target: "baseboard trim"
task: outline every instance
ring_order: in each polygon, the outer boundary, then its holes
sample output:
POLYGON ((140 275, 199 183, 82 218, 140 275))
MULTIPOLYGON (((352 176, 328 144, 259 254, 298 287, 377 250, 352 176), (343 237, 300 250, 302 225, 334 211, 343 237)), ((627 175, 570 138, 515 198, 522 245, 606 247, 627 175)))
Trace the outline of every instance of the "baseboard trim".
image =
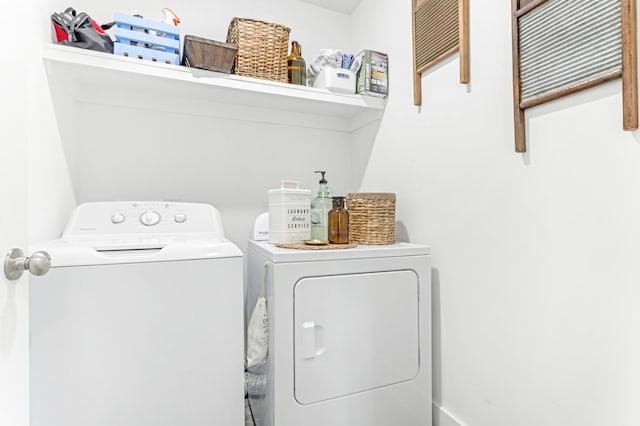
POLYGON ((433 410, 433 426, 467 426, 458 420, 450 413, 444 408, 437 405, 434 403, 432 404, 433 410))

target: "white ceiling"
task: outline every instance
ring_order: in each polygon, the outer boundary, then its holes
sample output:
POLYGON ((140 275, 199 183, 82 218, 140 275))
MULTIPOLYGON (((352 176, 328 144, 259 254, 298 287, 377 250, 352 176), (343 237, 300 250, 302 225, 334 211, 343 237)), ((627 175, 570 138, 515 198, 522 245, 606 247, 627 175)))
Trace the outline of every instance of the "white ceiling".
POLYGON ((299 0, 306 3, 317 5, 324 8, 343 13, 347 14, 351 14, 361 1, 362 0, 299 0))

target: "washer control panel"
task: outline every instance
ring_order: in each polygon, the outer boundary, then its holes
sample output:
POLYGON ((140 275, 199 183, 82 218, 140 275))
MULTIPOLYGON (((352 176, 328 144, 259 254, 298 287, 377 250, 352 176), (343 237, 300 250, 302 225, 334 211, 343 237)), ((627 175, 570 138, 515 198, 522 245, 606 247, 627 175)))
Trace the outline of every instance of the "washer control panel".
POLYGON ((166 202, 140 202, 92 202, 82 204, 75 209, 74 213, 63 234, 68 236, 81 235, 95 235, 167 233, 200 232, 212 232, 220 236, 224 236, 219 212, 211 205, 200 203, 166 202))
MULTIPOLYGON (((152 227, 172 220, 177 224, 184 224, 187 220, 188 214, 183 203, 153 202, 135 202, 128 205, 116 205, 111 217, 111 221, 114 225, 123 224, 127 220, 139 221, 139 223, 147 227, 152 227)), ((180 231, 180 229, 175 230, 180 231)))

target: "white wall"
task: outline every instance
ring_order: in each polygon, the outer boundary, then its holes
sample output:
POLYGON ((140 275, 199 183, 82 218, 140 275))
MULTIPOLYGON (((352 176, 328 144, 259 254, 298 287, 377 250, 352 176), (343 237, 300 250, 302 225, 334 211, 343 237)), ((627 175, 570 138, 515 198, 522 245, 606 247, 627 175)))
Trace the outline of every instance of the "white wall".
MULTIPOLYGON (((28 94, 30 111, 28 134, 29 181, 28 188, 29 216, 29 242, 32 243, 40 240, 56 238, 62 230, 71 210, 76 204, 64 151, 61 143, 60 130, 57 123, 44 66, 40 52, 40 45, 50 42, 51 27, 50 20, 51 13, 64 10, 68 4, 52 0, 46 0, 33 9, 33 14, 26 24, 31 26, 35 46, 28 58, 29 66, 25 67, 29 90, 28 94)), ((61 101, 61 107, 68 111, 75 111, 76 105, 69 100, 61 101)))
POLYGON ((374 144, 362 135, 353 147, 364 166, 361 191, 395 191, 398 196, 398 216, 412 241, 432 244, 434 271, 434 400, 467 426, 630 426, 640 424, 640 309, 640 196, 640 133, 622 132, 620 82, 614 82, 527 112, 528 155, 513 152, 510 2, 471 2, 471 84, 463 86, 459 82, 457 56, 423 75, 423 108, 412 106, 411 1, 364 0, 353 15, 354 44, 388 52, 390 59, 390 97, 374 144))

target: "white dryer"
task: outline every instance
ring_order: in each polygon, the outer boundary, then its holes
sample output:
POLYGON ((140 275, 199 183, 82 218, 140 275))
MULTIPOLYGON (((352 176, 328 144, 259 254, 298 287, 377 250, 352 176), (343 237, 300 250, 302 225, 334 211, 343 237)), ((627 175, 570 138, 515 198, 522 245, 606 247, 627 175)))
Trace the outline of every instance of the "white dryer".
POLYGON ((270 333, 266 360, 250 369, 248 382, 249 402, 257 426, 425 426, 431 424, 431 328, 430 249, 426 246, 404 243, 382 246, 362 245, 352 249, 330 250, 298 250, 279 248, 267 241, 249 241, 248 252, 246 310, 248 318, 259 297, 266 296, 270 333))
POLYGON ((48 275, 30 278, 30 417, 32 426, 177 426, 244 425, 243 304, 243 262, 241 250, 225 238, 220 215, 216 209, 207 204, 162 202, 106 202, 81 204, 73 213, 60 239, 36 245, 35 249, 50 252, 52 265, 48 275))

